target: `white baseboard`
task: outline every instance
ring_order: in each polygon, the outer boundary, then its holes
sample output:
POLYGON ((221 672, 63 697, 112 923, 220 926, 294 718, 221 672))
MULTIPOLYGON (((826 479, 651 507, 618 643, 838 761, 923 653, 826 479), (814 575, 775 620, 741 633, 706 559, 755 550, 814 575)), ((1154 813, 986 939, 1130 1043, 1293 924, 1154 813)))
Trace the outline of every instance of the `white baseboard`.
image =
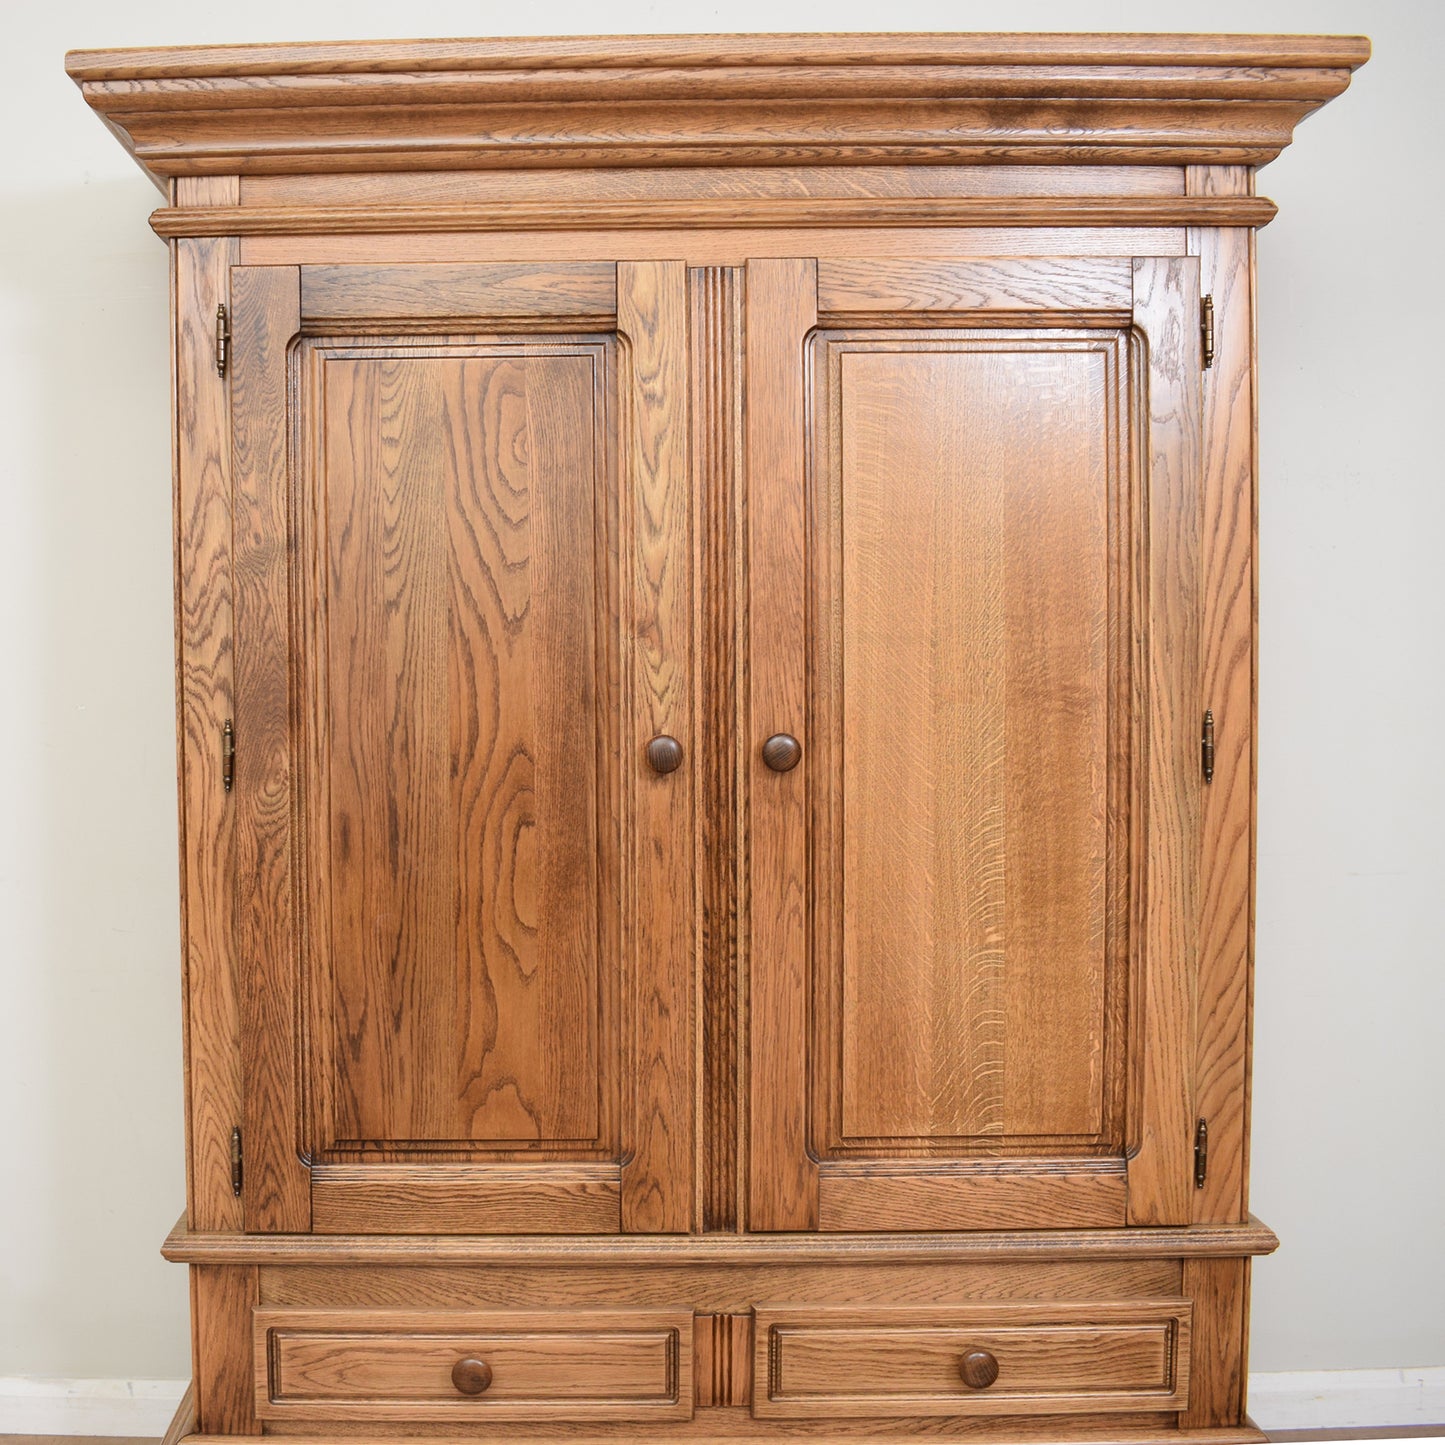
MULTIPOLYGON (((1249 1377, 1250 1416, 1265 1430, 1337 1429, 1445 1424, 1445 1366, 1441 1367, 1413 1369, 1262 1373, 1249 1377)), ((169 1425, 188 1382, 171 1380, 47 1379, 29 1377, 0 1377, 0 1435, 77 1435, 160 1438, 169 1425)))
POLYGON ((1445 1366, 1428 1368, 1303 1372, 1255 1373, 1249 1377, 1248 1412, 1262 1430, 1347 1429, 1361 1427, 1428 1426, 1445 1424, 1445 1366))
POLYGON ((23 1377, 0 1377, 0 1435, 80 1435, 161 1438, 168 1428, 189 1382, 172 1380, 56 1379, 23 1377))

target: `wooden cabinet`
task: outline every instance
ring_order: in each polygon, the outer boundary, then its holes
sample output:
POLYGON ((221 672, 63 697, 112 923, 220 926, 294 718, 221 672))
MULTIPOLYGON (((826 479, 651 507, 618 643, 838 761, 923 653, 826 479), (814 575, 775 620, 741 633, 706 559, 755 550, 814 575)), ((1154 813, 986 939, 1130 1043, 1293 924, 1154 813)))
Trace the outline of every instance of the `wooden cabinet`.
POLYGON ((1273 214, 1253 175, 1369 53, 1362 40, 1287 37, 861 36, 313 45, 72 54, 69 71, 166 197, 152 220, 173 258, 180 755, 189 1121, 188 1209, 165 1251, 191 1268, 196 1382, 172 1434, 685 1440, 972 1435, 1016 1439, 1255 1441, 1243 1394, 1249 1261, 1275 1244, 1247 1207, 1254 662, 1253 230, 1273 214))

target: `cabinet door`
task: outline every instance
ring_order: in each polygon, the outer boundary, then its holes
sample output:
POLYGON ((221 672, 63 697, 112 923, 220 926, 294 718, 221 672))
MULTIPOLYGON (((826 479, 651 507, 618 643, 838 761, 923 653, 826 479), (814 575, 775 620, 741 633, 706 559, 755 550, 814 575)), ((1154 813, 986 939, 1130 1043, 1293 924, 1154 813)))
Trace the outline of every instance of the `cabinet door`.
POLYGON ((679 262, 567 265, 239 267, 233 270, 232 404, 236 557, 236 944, 244 980, 243 1201, 248 1229, 431 1233, 677 1231, 693 1225, 693 863, 692 544, 688 500, 685 275, 679 262), (665 774, 647 765, 646 743, 658 734, 680 741, 683 766, 665 774))
POLYGON ((1199 384, 1198 263, 1186 257, 976 262, 767 260, 748 264, 746 334, 749 634, 747 721, 751 1228, 774 1230, 1045 1228, 1188 1222, 1192 1177, 1190 1056, 1201 705, 1196 686, 1199 384), (778 733, 797 738, 802 761, 775 772, 763 742, 778 733))

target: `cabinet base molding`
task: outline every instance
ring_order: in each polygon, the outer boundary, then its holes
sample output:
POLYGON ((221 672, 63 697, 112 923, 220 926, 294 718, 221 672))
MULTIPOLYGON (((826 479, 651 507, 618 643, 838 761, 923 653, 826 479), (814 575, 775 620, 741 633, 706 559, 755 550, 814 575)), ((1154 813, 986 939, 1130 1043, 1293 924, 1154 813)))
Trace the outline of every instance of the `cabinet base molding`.
POLYGON ((844 1237, 742 1235, 611 1238, 219 1235, 176 1228, 165 1252, 191 1264, 195 1298, 225 1304, 201 1312, 196 1389, 199 1440, 265 1435, 298 1440, 466 1439, 671 1440, 895 1439, 916 1436, 1029 1441, 1260 1440, 1244 1426, 1242 1309, 1251 1255, 1272 1249, 1274 1235, 1255 1220, 1241 1226, 844 1237), (454 1384, 453 1368, 485 1362, 486 1384, 473 1395, 454 1384), (994 1373, 975 1388, 961 1363, 982 1353, 994 1373))
POLYGON ((319 1264, 550 1265, 591 1263, 622 1268, 645 1265, 823 1263, 869 1260, 892 1263, 925 1263, 972 1259, 1003 1262, 1209 1257, 1228 1258, 1268 1255, 1278 1247, 1278 1236, 1253 1215, 1246 1223, 1090 1230, 972 1231, 955 1233, 861 1234, 830 1237, 811 1234, 579 1236, 567 1237, 436 1234, 370 1235, 251 1234, 190 1230, 183 1216, 162 1245, 163 1258, 176 1263, 215 1265, 315 1263, 319 1264))

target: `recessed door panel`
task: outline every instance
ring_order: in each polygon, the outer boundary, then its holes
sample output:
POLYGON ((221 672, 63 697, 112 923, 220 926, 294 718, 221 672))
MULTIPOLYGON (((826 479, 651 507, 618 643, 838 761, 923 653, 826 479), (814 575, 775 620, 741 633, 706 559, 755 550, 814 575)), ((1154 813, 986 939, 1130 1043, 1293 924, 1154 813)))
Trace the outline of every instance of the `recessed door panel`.
POLYGON ((372 1148, 615 1148, 613 1004, 608 996, 617 975, 615 907, 605 909, 616 828, 606 773, 611 755, 608 551, 608 500, 614 472, 607 428, 612 348, 596 342, 561 349, 522 344, 353 354, 323 350, 315 362, 319 511, 325 569, 324 759, 330 865, 329 970, 323 1012, 332 1022, 329 1079, 314 1081, 332 1102, 330 1125, 315 1140, 321 1154, 372 1148))
POLYGON ((1111 722, 1125 724, 1111 676, 1111 529, 1121 491, 1118 427, 1119 335, 933 333, 915 337, 819 336, 817 370, 835 426, 814 467, 823 545, 833 554, 838 600, 817 640, 832 736, 814 739, 831 754, 830 829, 820 842, 838 888, 832 964, 838 988, 838 1091, 828 1145, 854 1151, 899 1144, 936 1150, 1018 1145, 1051 1135, 1099 1142, 1105 1134, 1110 845, 1108 795, 1111 722))

